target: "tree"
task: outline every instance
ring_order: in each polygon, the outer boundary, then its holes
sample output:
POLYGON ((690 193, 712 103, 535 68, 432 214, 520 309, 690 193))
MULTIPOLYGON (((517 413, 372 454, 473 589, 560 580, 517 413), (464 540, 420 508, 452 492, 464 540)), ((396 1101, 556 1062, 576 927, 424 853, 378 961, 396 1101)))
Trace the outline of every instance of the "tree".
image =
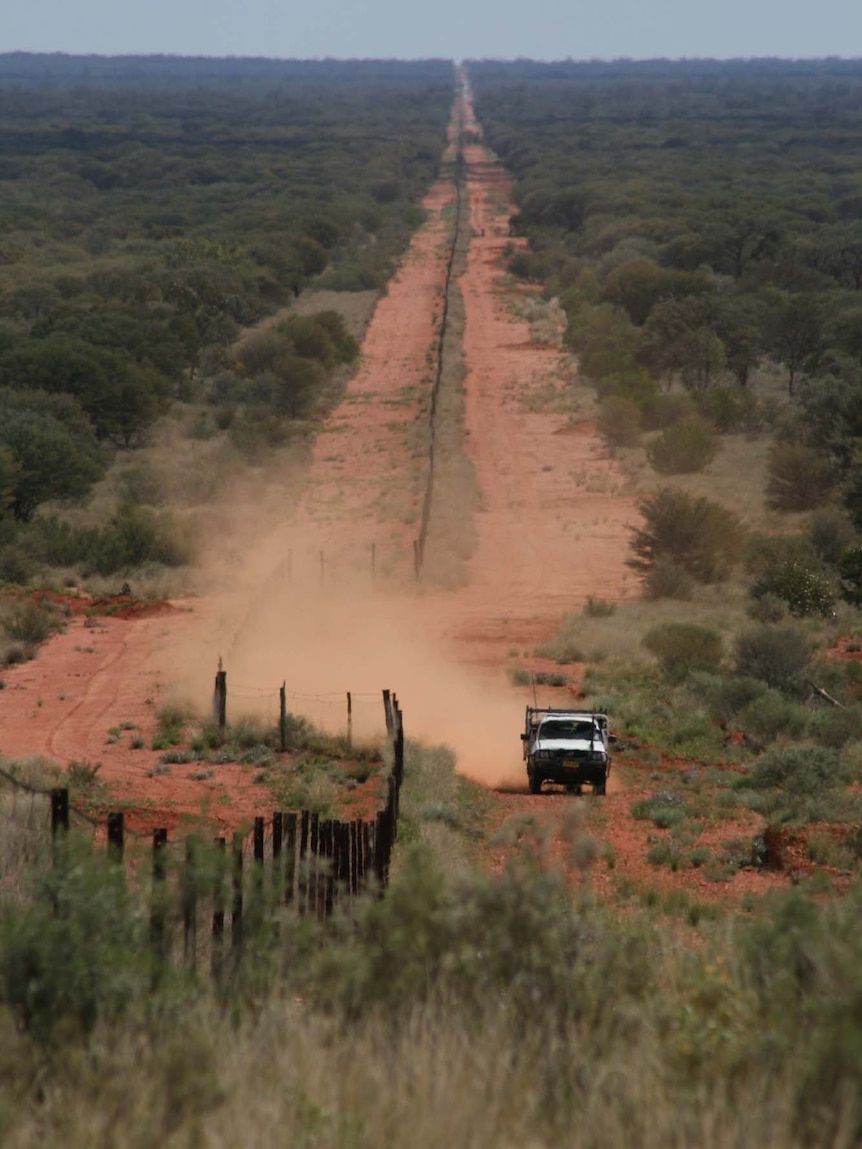
POLYGON ((7 473, 6 478, 11 479, 11 506, 15 519, 29 523, 39 505, 49 500, 82 498, 104 471, 105 462, 90 424, 78 405, 68 397, 35 392, 17 393, 4 388, 0 393, 0 446, 15 462, 17 469, 7 473))
POLYGON ((774 445, 770 453, 766 491, 766 501, 771 508, 782 511, 795 512, 813 510, 825 502, 834 484, 834 479, 828 458, 809 447, 796 443, 779 443, 774 445))
POLYGON ((696 497, 681 491, 664 488, 642 499, 638 506, 644 525, 632 529, 631 548, 634 556, 627 560, 628 565, 646 577, 660 558, 670 559, 698 581, 709 583, 726 577, 731 567, 740 557, 745 537, 744 529, 738 517, 726 508, 703 497, 696 497))
POLYGON ((812 363, 822 344, 824 332, 824 315, 822 306, 816 297, 806 292, 793 293, 775 292, 772 298, 767 330, 770 348, 777 361, 788 369, 788 393, 794 394, 798 374, 812 363))

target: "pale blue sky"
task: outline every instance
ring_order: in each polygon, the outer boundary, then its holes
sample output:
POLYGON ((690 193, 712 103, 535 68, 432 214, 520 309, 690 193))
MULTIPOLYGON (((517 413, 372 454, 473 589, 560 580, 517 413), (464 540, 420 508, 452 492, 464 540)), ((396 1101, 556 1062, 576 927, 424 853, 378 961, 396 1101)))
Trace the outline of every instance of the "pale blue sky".
POLYGON ((517 0, 362 0, 130 0, 0 0, 0 51, 19 50, 109 54, 157 52, 210 55, 261 55, 283 57, 532 57, 536 59, 680 56, 862 56, 862 0, 517 0))

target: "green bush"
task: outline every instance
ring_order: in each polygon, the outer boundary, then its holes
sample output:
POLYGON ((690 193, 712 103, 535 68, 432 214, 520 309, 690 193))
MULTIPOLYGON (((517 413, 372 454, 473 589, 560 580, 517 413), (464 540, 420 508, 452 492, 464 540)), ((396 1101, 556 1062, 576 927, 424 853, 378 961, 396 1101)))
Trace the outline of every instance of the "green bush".
POLYGON ((821 745, 831 749, 839 750, 850 742, 862 738, 862 713, 857 706, 826 708, 814 712, 810 725, 812 734, 821 745))
POLYGON ((691 670, 713 670, 720 664, 723 652, 722 637, 713 630, 690 623, 669 623, 651 629, 643 638, 642 643, 657 659, 664 673, 676 681, 682 680, 691 670))
POLYGON ((852 545, 857 535, 845 512, 837 507, 825 507, 814 512, 809 527, 808 537, 815 551, 820 559, 831 566, 837 566, 844 551, 852 545))
POLYGON ((662 474, 688 474, 702 471, 713 459, 717 450, 714 436, 697 416, 688 416, 664 430, 647 448, 647 456, 654 469, 662 474))
POLYGON ((644 597, 653 602, 665 598, 687 601, 692 598, 694 581, 686 570, 668 557, 660 556, 644 577, 643 588, 644 597))
POLYGON ((138 914, 127 888, 124 870, 103 858, 90 857, 89 848, 70 841, 56 852, 54 869, 45 875, 41 897, 26 905, 5 904, 0 919, 0 983, 3 1001, 11 1007, 21 1026, 45 1041, 64 1023, 84 1032, 91 1030, 100 1017, 118 1016, 133 999, 142 1000, 150 985, 151 968, 143 915, 138 914))
POLYGON ((755 737, 762 745, 775 741, 781 734, 791 738, 798 738, 804 735, 807 725, 807 715, 803 708, 774 689, 769 689, 748 704, 737 714, 736 723, 740 729, 755 737))
POLYGON ((862 605, 862 546, 857 545, 846 548, 839 558, 838 569, 842 597, 847 601, 856 606, 862 605))
POLYGON ((751 587, 751 594, 756 599, 768 596, 779 599, 786 603, 790 613, 797 617, 804 617, 815 614, 825 617, 832 617, 835 607, 835 596, 830 579, 823 574, 805 567, 794 560, 778 567, 763 577, 751 587))
POLYGON ((697 697, 704 701, 712 718, 723 726, 732 724, 740 712, 763 696, 768 689, 763 682, 755 678, 736 676, 726 677, 708 673, 696 672, 689 676, 687 687, 697 697))
POLYGON ((697 407, 702 416, 712 424, 718 432, 727 433, 739 431, 752 422, 757 405, 757 401, 751 391, 746 388, 738 386, 731 387, 722 386, 709 389, 698 394, 696 400, 697 407))
POLYGON ((656 394, 642 403, 643 424, 646 430, 663 430, 694 414, 695 408, 690 396, 685 393, 663 393, 656 394))
POLYGON ((764 754, 755 765, 751 775, 755 788, 780 790, 797 797, 816 796, 826 790, 845 785, 850 779, 850 772, 836 751, 819 747, 796 746, 775 749, 764 754))
POLYGON ((768 592, 750 600, 746 607, 746 615, 754 621, 762 623, 778 623, 787 615, 787 603, 781 598, 774 594, 768 592))
POLYGON ((829 461, 816 451, 802 444, 788 443, 777 443, 770 453, 766 491, 766 502, 772 509, 788 512, 813 510, 824 503, 834 485, 834 481, 829 461))
POLYGON ((696 581, 709 583, 723 579, 740 557, 745 537, 744 529, 738 517, 726 508, 707 499, 666 487, 640 500, 638 509, 644 521, 642 526, 633 528, 631 545, 633 556, 627 564, 645 576, 653 569, 660 558, 670 559, 696 581))
POLYGON ((812 646, 805 634, 792 625, 778 626, 763 625, 739 635, 736 645, 736 670, 740 675, 759 679, 775 689, 791 694, 799 694, 804 688, 805 674, 812 657, 812 646))
POLYGON ((636 445, 640 437, 641 416, 637 404, 630 399, 613 395, 601 401, 597 422, 597 429, 611 447, 630 447, 636 445))
POLYGON ((24 602, 13 605, 3 616, 0 624, 9 639, 32 646, 37 646, 44 642, 55 632, 62 629, 62 621, 59 614, 52 608, 46 607, 34 602, 24 602))

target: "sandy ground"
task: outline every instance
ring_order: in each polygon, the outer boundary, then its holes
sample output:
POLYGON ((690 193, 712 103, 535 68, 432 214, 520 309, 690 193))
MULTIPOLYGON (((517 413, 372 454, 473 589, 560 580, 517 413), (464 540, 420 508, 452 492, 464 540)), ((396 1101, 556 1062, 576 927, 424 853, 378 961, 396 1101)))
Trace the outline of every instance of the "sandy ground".
MULTIPOLYGON (((529 692, 510 686, 505 673, 513 650, 528 653, 591 594, 618 600, 635 592, 625 565, 629 527, 637 517, 613 463, 591 425, 544 411, 536 397, 550 382, 578 389, 567 356, 554 347, 537 344, 510 304, 521 289, 503 275, 511 191, 504 171, 481 142, 466 148, 466 183, 473 236, 463 276, 466 445, 480 489, 477 541, 463 588, 442 592, 415 582, 412 555, 427 467, 427 406, 452 226, 453 181, 444 175, 424 201, 427 217, 369 323, 360 368, 317 439, 304 496, 296 513, 257 528, 253 507, 242 507, 248 529, 240 563, 219 581, 235 590, 169 606, 158 618, 72 620, 66 632, 47 643, 34 663, 8 671, 0 702, 0 746, 5 755, 43 754, 61 762, 96 761, 119 799, 142 804, 141 824, 175 826, 202 815, 224 829, 245 825, 254 814, 269 814, 269 799, 248 767, 218 766, 210 778, 194 778, 201 764, 173 765, 170 774, 155 773, 159 753, 129 745, 136 735, 150 744, 160 703, 179 692, 206 708, 220 656, 227 670, 230 718, 246 712, 274 720, 279 684, 286 682, 290 708, 333 730, 344 729, 346 691, 353 691, 358 736, 376 738, 382 726, 381 687, 398 691, 408 735, 454 746, 461 770, 490 785, 524 782, 519 736, 529 692)), ((655 871, 644 863, 649 828, 629 815, 632 797, 615 775, 602 805, 601 836, 614 846, 616 875, 697 887, 701 879, 655 871)), ((560 822, 573 807, 570 797, 494 793, 493 824, 524 813, 560 822)), ((737 875, 733 896, 771 879, 760 875, 737 875)), ((462 110, 466 127, 481 136, 468 99, 462 110)), ((596 889, 610 888, 610 869, 596 868, 596 889)), ((704 897, 720 896, 722 884, 712 883, 704 897)), ((562 700, 545 689, 539 703, 562 700)), ((489 865, 503 864, 493 846, 489 865)))

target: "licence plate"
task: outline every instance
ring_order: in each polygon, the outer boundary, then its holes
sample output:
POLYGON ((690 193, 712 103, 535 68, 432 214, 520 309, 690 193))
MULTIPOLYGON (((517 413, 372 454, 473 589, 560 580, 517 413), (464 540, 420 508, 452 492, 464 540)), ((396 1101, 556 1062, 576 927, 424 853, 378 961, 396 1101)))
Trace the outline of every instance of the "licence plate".
POLYGON ((578 760, 570 759, 565 760, 563 764, 565 769, 579 769, 581 764, 578 760))

